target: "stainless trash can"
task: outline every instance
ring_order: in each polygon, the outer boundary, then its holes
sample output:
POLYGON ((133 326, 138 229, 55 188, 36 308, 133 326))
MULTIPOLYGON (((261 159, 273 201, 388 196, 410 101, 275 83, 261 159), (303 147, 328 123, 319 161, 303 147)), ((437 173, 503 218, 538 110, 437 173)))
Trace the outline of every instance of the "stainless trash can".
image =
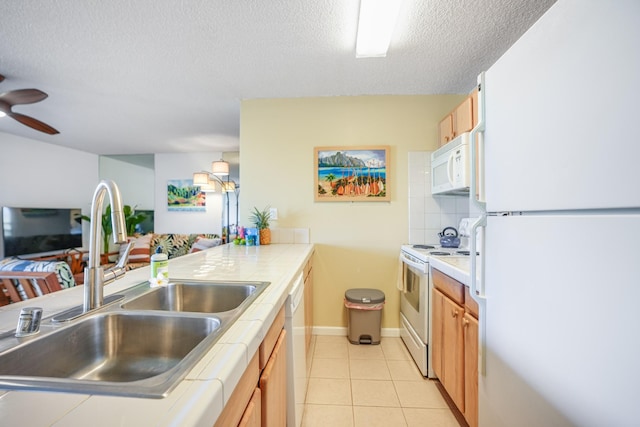
POLYGON ((377 289, 359 288, 354 289, 350 289, 345 292, 345 306, 348 310, 348 340, 353 344, 379 344, 381 333, 381 315, 385 300, 385 296, 383 292, 377 289))

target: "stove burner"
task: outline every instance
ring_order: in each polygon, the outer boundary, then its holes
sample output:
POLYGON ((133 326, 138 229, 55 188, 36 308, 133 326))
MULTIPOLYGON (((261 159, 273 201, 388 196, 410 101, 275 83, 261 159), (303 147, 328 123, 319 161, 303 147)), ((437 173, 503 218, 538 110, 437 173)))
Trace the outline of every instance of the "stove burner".
POLYGON ((442 256, 447 256, 451 254, 448 252, 437 251, 433 251, 429 253, 431 254, 429 255, 442 256))
POLYGON ((418 249, 435 249, 435 247, 430 245, 417 244, 412 246, 412 247, 418 249))
MULTIPOLYGON (((460 250, 462 251, 457 251, 458 254, 465 255, 470 255, 470 251, 466 250, 460 250)), ((476 255, 479 255, 479 252, 476 252, 476 255)))

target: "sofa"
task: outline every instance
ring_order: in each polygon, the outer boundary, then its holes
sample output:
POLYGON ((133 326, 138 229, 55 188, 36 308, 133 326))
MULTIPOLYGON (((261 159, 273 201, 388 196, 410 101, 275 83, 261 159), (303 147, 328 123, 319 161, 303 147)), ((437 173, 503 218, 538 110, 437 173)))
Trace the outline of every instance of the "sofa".
MULTIPOLYGON (((217 234, 164 234, 150 233, 148 234, 129 237, 128 241, 135 243, 130 253, 127 268, 129 270, 146 266, 150 264, 150 258, 156 251, 158 247, 162 247, 161 251, 167 254, 169 259, 210 248, 221 244, 221 240, 217 234)), ((120 245, 120 256, 125 249, 127 245, 120 245)), ((112 264, 103 266, 106 268, 112 264)))

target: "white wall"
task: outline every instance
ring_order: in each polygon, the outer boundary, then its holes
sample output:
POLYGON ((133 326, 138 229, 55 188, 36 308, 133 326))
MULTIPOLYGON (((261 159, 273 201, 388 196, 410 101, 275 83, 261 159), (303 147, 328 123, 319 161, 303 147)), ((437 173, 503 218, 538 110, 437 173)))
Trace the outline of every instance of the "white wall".
POLYGON ((103 156, 100 156, 100 177, 112 179, 119 187, 121 194, 123 203, 139 210, 154 210, 154 190, 155 174, 153 169, 137 165, 127 162, 103 156))
MULTIPOLYGON (((81 208, 85 214, 89 214, 92 196, 99 181, 98 174, 98 156, 93 154, 4 133, 0 133, 0 206, 55 208, 81 208)), ((85 241, 84 246, 88 248, 88 227, 85 223, 84 232, 85 241)), ((50 138, 64 138, 62 134, 50 138)), ((0 258, 4 255, 0 244, 0 258)))
POLYGON ((200 152, 198 153, 187 153, 155 154, 155 174, 154 231, 158 233, 180 233, 184 234, 197 233, 214 233, 221 234, 222 227, 223 199, 221 192, 207 193, 206 212, 169 212, 167 202, 167 181, 178 179, 191 179, 194 171, 211 171, 211 162, 222 157, 222 152, 200 152))

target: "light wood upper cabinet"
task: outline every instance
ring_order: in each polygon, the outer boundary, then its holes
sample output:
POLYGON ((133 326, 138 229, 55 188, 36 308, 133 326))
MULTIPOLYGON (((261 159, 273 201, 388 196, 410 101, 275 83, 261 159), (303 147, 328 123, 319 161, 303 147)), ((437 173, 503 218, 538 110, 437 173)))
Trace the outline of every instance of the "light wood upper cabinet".
POLYGON ((468 96, 454 111, 454 137, 466 132, 468 132, 472 129, 474 125, 473 118, 473 104, 472 97, 468 96))
POLYGON ((459 135, 463 133, 471 131, 477 123, 478 98, 476 89, 461 103, 441 120, 439 124, 439 135, 438 140, 441 147, 459 135))
POLYGON ((439 146, 442 146, 453 139, 454 135, 454 124, 453 113, 450 113, 441 120, 439 124, 439 146))

